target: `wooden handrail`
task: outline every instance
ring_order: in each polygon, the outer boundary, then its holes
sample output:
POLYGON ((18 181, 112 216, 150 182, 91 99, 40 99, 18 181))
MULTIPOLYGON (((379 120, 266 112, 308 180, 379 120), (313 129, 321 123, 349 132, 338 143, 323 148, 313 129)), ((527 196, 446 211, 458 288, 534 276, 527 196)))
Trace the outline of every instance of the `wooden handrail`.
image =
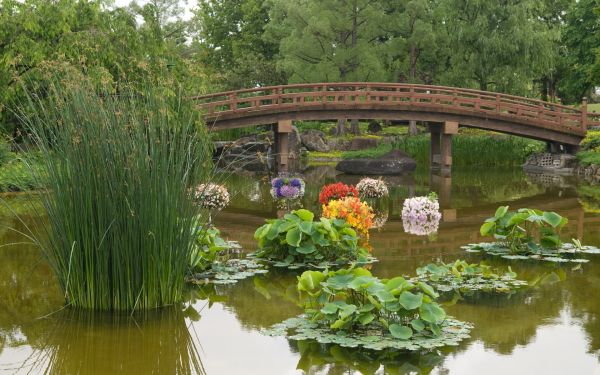
POLYGON ((456 111, 474 114, 504 116, 520 120, 525 120, 537 127, 550 128, 566 133, 584 134, 589 127, 600 126, 600 115, 587 113, 583 105, 581 110, 572 107, 540 100, 499 93, 452 87, 415 84, 359 82, 337 83, 297 84, 260 87, 202 95, 191 97, 199 109, 204 111, 208 117, 217 117, 221 114, 259 111, 265 109, 271 110, 274 106, 283 107, 309 107, 317 105, 332 104, 351 107, 362 103, 388 109, 394 105, 406 105, 425 108, 446 108, 456 111))

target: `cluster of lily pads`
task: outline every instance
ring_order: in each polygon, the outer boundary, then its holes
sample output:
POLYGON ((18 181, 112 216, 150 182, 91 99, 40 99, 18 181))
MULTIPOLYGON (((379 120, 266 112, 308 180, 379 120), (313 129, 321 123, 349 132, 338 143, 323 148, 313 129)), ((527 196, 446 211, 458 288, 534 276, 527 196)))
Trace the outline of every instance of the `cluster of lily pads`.
POLYGON ((247 255, 251 258, 268 262, 277 267, 283 267, 291 269, 308 268, 324 268, 344 266, 350 264, 367 264, 374 261, 367 250, 359 245, 359 238, 356 232, 345 220, 337 219, 322 218, 318 221, 314 221, 314 214, 307 209, 300 209, 284 215, 282 219, 272 219, 257 229, 254 236, 258 241, 258 248, 255 252, 247 255))
POLYGON ((560 236, 561 230, 569 221, 555 212, 546 212, 534 209, 523 208, 516 211, 510 211, 508 206, 500 206, 493 217, 486 219, 480 230, 481 236, 493 236, 496 242, 488 243, 469 244, 461 247, 467 251, 474 253, 483 253, 508 259, 528 259, 561 263, 565 262, 584 263, 589 261, 577 256, 584 254, 600 254, 600 249, 592 246, 583 246, 579 240, 575 239, 570 243, 563 243, 560 236))
POLYGON ((507 271, 503 273, 495 273, 491 266, 483 264, 470 264, 463 260, 458 260, 448 264, 429 264, 416 270, 417 276, 411 280, 425 282, 431 285, 439 292, 447 292, 454 291, 465 293, 478 291, 485 292, 508 293, 529 285, 526 281, 517 279, 517 275, 509 266, 507 271))
POLYGON ((220 232, 215 226, 208 226, 205 228, 199 228, 196 240, 195 248, 190 261, 190 267, 191 271, 187 278, 188 282, 196 284, 203 284, 207 283, 224 284, 234 283, 242 279, 258 274, 268 273, 268 271, 264 266, 250 259, 239 259, 238 256, 241 251, 241 247, 238 242, 225 240, 220 236, 220 232))
POLYGON ((342 346, 376 350, 390 349, 409 350, 429 349, 449 345, 457 345, 462 340, 469 337, 470 324, 448 317, 436 300, 440 295, 429 285, 420 281, 412 282, 402 277, 397 277, 390 279, 377 279, 367 270, 358 268, 333 271, 305 271, 298 279, 297 289, 306 297, 305 314, 287 320, 264 331, 267 335, 286 335, 291 331, 290 340, 316 340, 320 343, 330 343, 342 346))

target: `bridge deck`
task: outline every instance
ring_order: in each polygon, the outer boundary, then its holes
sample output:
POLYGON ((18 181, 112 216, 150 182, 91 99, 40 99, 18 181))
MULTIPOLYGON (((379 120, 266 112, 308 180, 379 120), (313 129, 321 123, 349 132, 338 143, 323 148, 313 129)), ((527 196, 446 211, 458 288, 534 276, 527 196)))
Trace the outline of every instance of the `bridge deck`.
POLYGON ((544 140, 556 141, 574 145, 579 143, 589 127, 600 126, 600 114, 588 114, 584 105, 581 110, 568 106, 521 97, 497 93, 449 87, 392 83, 319 83, 264 87, 198 96, 192 98, 203 112, 205 120, 214 130, 274 123, 283 120, 318 120, 342 118, 417 120, 437 122, 456 121, 463 125, 499 131, 544 140))

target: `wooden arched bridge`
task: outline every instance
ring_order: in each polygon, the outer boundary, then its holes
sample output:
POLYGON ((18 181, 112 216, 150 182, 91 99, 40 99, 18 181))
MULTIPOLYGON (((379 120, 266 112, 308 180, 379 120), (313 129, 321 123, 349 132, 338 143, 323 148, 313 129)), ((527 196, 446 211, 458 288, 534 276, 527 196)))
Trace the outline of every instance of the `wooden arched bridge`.
POLYGON ((284 167, 287 163, 287 137, 293 120, 377 119, 388 120, 412 120, 428 122, 432 137, 432 163, 448 169, 452 163, 451 152, 451 136, 457 132, 459 126, 478 128, 541 140, 553 145, 562 145, 566 149, 576 149, 589 127, 600 126, 600 114, 588 114, 585 100, 581 109, 549 102, 498 93, 450 87, 394 83, 317 83, 263 87, 197 96, 192 98, 203 113, 204 119, 210 128, 217 130, 267 124, 275 124, 277 151, 280 156, 280 165, 284 167))

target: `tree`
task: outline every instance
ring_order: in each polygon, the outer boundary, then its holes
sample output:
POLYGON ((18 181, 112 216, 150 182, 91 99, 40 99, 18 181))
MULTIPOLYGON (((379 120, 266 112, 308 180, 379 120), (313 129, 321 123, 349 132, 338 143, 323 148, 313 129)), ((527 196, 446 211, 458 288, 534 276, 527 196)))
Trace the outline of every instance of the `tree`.
POLYGON ((209 67, 218 85, 224 89, 236 89, 285 83, 285 75, 276 73, 275 64, 275 56, 278 51, 278 43, 263 39, 264 28, 269 22, 268 3, 264 0, 199 0, 192 23, 197 32, 193 41, 200 51, 200 59, 205 66, 209 67))
MULTIPOLYGON (((330 0, 326 1, 312 0, 274 0, 271 12, 271 21, 267 28, 268 37, 273 41, 279 41, 279 60, 277 65, 289 78, 289 82, 298 82, 385 81, 389 76, 384 64, 386 48, 379 40, 383 38, 385 33, 381 26, 385 18, 385 13, 381 1, 365 0, 330 0)), ((338 120, 338 134, 343 134, 345 120, 338 120)), ((353 132, 358 134, 358 122, 353 120, 353 132)))
POLYGON ((449 49, 448 72, 441 77, 441 81, 447 84, 459 86, 473 86, 483 90, 492 90, 523 95, 530 91, 531 81, 550 69, 551 53, 551 38, 535 17, 534 9, 537 4, 536 0, 481 0, 477 1, 467 0, 441 0, 439 11, 444 32, 447 36, 449 49))
POLYGON ((564 80, 560 84, 559 91, 565 102, 579 102, 591 89, 593 85, 600 82, 600 64, 598 56, 600 43, 600 2, 596 0, 580 0, 572 5, 566 16, 566 24, 563 36, 563 42, 567 51, 566 58, 568 69, 564 80))

